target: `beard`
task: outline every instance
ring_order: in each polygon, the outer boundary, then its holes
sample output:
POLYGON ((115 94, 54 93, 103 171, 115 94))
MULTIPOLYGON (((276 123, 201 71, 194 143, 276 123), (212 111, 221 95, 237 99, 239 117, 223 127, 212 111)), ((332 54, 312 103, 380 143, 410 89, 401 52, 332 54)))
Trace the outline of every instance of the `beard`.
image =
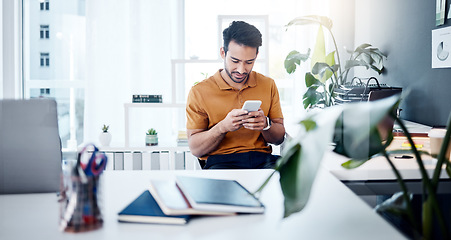
POLYGON ((239 74, 241 73, 234 71, 236 72, 230 72, 227 67, 226 64, 224 69, 226 73, 232 81, 236 83, 240 83, 245 82, 248 78, 248 73, 239 74), (233 77, 233 75, 231 74, 237 74, 244 75, 240 78, 233 77))

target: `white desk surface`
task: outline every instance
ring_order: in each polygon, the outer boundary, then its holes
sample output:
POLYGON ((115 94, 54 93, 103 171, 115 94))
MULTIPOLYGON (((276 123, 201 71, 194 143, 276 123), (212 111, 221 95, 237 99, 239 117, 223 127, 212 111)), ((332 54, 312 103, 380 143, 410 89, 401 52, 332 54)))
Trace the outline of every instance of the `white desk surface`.
MULTIPOLYGON (((353 169, 345 169, 340 165, 350 159, 332 152, 327 152, 323 159, 322 165, 341 181, 356 181, 379 180, 397 180, 387 160, 382 156, 373 158, 357 168, 353 169)), ((417 180, 421 179, 419 168, 417 162, 414 158, 408 159, 396 159, 393 154, 390 158, 399 171, 403 178, 404 179, 417 180)), ((437 160, 428 155, 422 155, 422 159, 429 176, 432 176, 437 160)), ((388 150, 399 149, 406 149, 406 147, 402 147, 402 143, 407 141, 405 137, 395 137, 391 145, 387 148, 388 150)), ((424 138, 414 137, 415 144, 422 143, 423 147, 418 150, 429 151, 429 138, 424 138)), ((445 166, 444 165, 441 174, 441 178, 448 179, 448 176, 444 170, 445 166)), ((412 156, 414 154, 403 154, 412 156)))
POLYGON ((138 196, 141 192, 145 190, 151 178, 161 179, 174 177, 176 175, 190 175, 215 178, 236 179, 251 191, 256 190, 272 170, 219 170, 195 171, 107 171, 102 178, 104 225, 101 229, 83 233, 70 233, 60 232, 58 228, 59 212, 59 206, 56 194, 34 194, 0 195, 0 239, 154 239, 306 239, 406 239, 399 232, 377 214, 373 210, 336 178, 327 171, 321 169, 315 183, 309 203, 303 211, 295 214, 286 219, 282 219, 283 211, 283 197, 281 192, 277 173, 263 192, 260 198, 267 208, 264 214, 221 217, 204 217, 192 220, 186 225, 181 226, 142 224, 121 223, 117 222, 117 213, 138 196))

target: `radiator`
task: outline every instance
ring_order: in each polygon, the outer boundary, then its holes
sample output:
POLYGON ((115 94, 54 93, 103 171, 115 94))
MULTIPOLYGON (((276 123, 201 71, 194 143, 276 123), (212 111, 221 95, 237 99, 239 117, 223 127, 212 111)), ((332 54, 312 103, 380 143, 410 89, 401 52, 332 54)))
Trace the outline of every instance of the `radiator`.
POLYGON ((199 170, 201 169, 197 158, 188 151, 117 151, 104 151, 108 159, 106 169, 107 171, 116 170, 199 170))

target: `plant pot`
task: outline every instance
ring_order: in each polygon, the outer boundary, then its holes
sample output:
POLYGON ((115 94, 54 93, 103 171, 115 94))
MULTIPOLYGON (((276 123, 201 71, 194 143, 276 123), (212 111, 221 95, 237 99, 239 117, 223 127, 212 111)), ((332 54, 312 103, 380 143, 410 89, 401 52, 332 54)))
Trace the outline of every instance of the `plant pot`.
POLYGON ((145 139, 146 146, 153 146, 158 145, 158 136, 156 135, 146 135, 146 141, 145 139))
POLYGON ((106 147, 110 145, 112 137, 112 135, 108 132, 103 132, 99 134, 99 139, 101 146, 102 146, 106 147))

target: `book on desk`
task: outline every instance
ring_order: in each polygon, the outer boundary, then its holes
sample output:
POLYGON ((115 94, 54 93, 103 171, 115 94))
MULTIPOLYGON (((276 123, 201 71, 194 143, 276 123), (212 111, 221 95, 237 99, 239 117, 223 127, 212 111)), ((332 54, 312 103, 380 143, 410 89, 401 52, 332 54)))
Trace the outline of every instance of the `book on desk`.
POLYGON ((192 216, 225 216, 234 215, 242 213, 263 213, 265 208, 263 204, 238 182, 233 180, 226 180, 205 178, 187 177, 177 177, 177 180, 157 181, 155 180, 150 182, 149 189, 144 191, 139 197, 135 199, 121 211, 118 214, 118 221, 123 222, 146 223, 175 224, 184 224, 188 223, 192 216))
POLYGON ((118 214, 118 218, 119 222, 142 223, 148 223, 171 224, 179 224, 177 225, 185 224, 189 221, 190 217, 189 215, 181 215, 171 216, 164 214, 153 197, 147 189, 140 196, 135 199, 121 211, 118 214))
POLYGON ((264 213, 264 205, 253 195, 245 188, 235 180, 213 179, 178 176, 177 179, 177 185, 185 196, 192 207, 196 209, 207 211, 234 212, 233 213, 264 213))

